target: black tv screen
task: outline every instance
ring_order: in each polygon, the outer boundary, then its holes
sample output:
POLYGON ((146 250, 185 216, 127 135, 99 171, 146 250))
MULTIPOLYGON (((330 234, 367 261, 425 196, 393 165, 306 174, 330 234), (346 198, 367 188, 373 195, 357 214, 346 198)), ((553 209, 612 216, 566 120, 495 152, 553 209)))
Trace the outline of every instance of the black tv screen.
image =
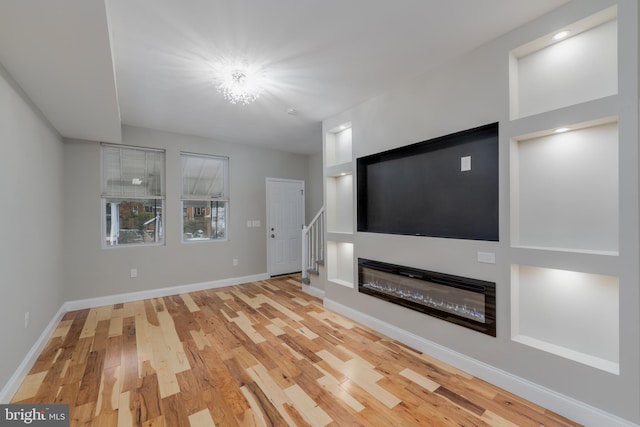
POLYGON ((499 240, 498 202, 498 122, 398 148, 357 159, 357 231, 365 232, 493 241, 499 240))

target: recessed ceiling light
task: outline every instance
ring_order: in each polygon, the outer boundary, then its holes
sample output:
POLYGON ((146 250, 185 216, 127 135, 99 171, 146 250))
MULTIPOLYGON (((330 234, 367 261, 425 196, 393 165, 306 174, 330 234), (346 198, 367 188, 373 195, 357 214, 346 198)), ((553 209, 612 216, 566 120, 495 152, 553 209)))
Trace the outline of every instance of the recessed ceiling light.
POLYGON ((287 114, 292 115, 297 115, 298 113, 298 111, 297 110, 293 108, 289 108, 288 110, 287 108, 287 114))
POLYGON ((557 41, 566 38, 570 33, 570 31, 568 30, 562 30, 555 34, 554 35, 552 38, 557 41))
POLYGON ((566 127, 560 127, 562 128, 558 128, 554 130, 554 133, 561 133, 566 132, 570 130, 570 128, 566 127))

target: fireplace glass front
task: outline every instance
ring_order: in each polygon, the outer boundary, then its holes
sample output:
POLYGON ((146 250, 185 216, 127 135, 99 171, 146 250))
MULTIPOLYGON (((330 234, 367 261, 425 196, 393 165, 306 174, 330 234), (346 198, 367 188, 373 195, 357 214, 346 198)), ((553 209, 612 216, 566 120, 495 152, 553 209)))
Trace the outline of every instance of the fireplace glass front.
POLYGON ((495 298, 495 283, 423 270, 359 258, 358 263, 359 291, 366 294, 469 328, 496 337, 495 298))

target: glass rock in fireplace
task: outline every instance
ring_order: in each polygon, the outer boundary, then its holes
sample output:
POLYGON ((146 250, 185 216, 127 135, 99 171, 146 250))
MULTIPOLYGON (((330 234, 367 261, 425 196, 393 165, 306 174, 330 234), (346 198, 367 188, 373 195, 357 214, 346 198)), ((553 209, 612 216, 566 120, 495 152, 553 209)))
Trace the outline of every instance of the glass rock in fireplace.
POLYGON ((359 291, 406 307, 496 337, 495 310, 495 283, 412 268, 359 258, 358 263, 359 291))

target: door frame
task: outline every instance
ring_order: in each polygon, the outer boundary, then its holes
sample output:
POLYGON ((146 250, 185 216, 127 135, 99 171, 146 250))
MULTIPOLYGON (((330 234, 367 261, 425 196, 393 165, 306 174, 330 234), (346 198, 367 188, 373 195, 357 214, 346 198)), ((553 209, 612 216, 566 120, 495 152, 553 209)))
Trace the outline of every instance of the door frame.
MULTIPOLYGON (((266 202, 266 215, 265 234, 267 254, 267 273, 270 278, 271 276, 271 255, 270 232, 269 228, 271 223, 270 212, 270 197, 269 184, 277 182, 300 183, 302 187, 303 195, 301 199, 301 203, 302 225, 306 224, 305 208, 306 200, 306 189, 304 180, 292 179, 286 179, 267 177, 265 182, 266 202)), ((299 233, 302 240, 302 228, 299 233)), ((300 253, 302 253, 302 244, 300 247, 300 253)), ((300 268, 302 269, 302 262, 301 260, 300 268)))

